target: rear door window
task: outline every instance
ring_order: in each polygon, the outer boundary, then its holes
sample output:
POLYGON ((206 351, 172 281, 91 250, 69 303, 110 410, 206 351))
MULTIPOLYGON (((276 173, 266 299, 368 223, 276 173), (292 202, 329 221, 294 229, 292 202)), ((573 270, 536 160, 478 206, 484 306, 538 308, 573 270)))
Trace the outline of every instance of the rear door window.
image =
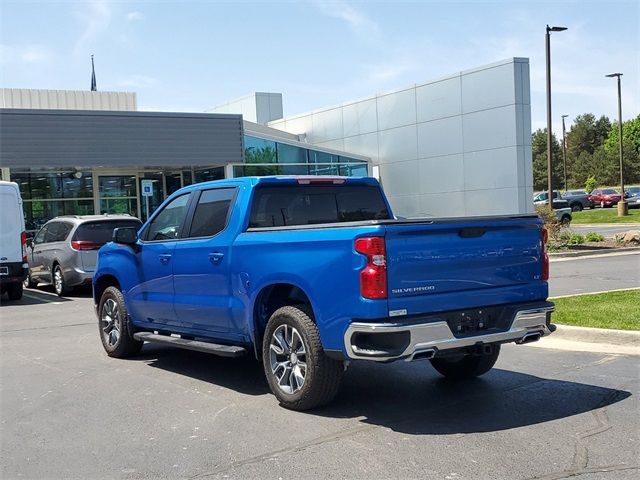
POLYGON ((102 245, 111 241, 112 239, 114 229, 118 228, 131 227, 138 229, 141 225, 141 222, 137 220, 111 220, 109 221, 103 221, 89 222, 81 224, 76 230, 73 237, 73 241, 90 242, 97 245, 102 245))
POLYGON ((226 225, 231 203, 235 195, 235 188, 221 188, 202 191, 195 210, 189 234, 188 237, 207 237, 212 236, 224 230, 226 225))
POLYGON ((385 219, 391 218, 381 191, 378 187, 365 185, 350 186, 316 185, 292 185, 277 187, 259 187, 255 189, 249 228, 336 223, 385 219))

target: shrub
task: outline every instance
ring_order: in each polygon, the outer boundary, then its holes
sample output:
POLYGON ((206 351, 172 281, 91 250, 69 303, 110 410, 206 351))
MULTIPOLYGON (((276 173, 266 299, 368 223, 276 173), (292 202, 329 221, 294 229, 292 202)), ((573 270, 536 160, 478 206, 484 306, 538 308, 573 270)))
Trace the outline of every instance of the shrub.
POLYGON ((595 232, 588 232, 585 237, 586 241, 593 242, 600 242, 604 241, 604 236, 595 232))
POLYGON ((598 183, 595 177, 596 176, 590 175, 587 179, 585 183, 585 190, 589 193, 591 192, 597 187, 598 183))
POLYGON ((551 239, 557 240, 561 230, 562 226, 558 220, 554 211, 547 203, 542 205, 537 205, 535 208, 538 215, 543 221, 551 239))
POLYGON ((584 243, 585 239, 584 235, 578 234, 571 234, 568 243, 572 245, 579 245, 584 243))

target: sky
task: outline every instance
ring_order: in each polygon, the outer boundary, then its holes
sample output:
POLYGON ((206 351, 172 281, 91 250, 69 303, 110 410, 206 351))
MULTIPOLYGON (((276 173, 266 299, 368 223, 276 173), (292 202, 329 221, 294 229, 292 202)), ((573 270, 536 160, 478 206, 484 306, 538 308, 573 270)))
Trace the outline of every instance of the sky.
POLYGON ((0 85, 5 88, 89 89, 91 73, 90 54, 95 55, 98 91, 137 91, 139 110, 198 112, 255 91, 282 92, 286 117, 430 80, 510 57, 530 58, 532 121, 533 130, 546 126, 544 37, 546 24, 568 26, 568 31, 552 34, 552 87, 554 132, 561 132, 560 115, 567 114, 568 126, 577 115, 588 112, 617 119, 617 93, 615 81, 603 75, 614 72, 623 72, 623 116, 625 120, 640 114, 640 1, 428 1, 386 1, 310 0, 269 2, 263 1, 60 1, 0 0, 0 85))

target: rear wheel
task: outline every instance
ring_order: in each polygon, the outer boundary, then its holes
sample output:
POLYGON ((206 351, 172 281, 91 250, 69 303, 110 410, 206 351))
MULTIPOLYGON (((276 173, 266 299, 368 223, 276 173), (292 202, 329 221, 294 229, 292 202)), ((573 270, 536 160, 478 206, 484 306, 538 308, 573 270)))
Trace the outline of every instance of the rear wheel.
POLYGON ((271 390, 282 406, 299 411, 311 409, 330 402, 338 392, 344 370, 342 362, 331 359, 324 353, 317 327, 304 307, 285 306, 276 310, 267 323, 263 344, 263 363, 266 376, 271 390))
POLYGON ((123 295, 117 288, 112 286, 107 288, 102 295, 98 308, 99 326, 99 332, 104 349, 109 356, 119 358, 123 358, 137 354, 142 347, 143 342, 134 339, 132 330, 129 324, 128 312, 126 306, 123 295))
POLYGON ((563 215, 561 219, 561 224, 565 226, 569 225, 572 219, 571 216, 567 215, 563 215))
POLYGON ((572 211, 577 212, 582 211, 583 209, 583 207, 581 203, 576 202, 576 203, 570 205, 572 211))
POLYGON ((7 287, 7 291, 9 299, 13 301, 19 300, 22 298, 23 294, 23 287, 22 283, 17 282, 11 284, 7 287))
POLYGON ((480 376, 486 373, 493 367, 497 360, 500 352, 500 345, 494 345, 490 354, 484 354, 462 355, 453 357, 433 358, 430 361, 434 369, 444 376, 451 379, 466 379, 480 376))
POLYGON ((61 265, 56 265, 54 269, 53 276, 53 283, 55 291, 58 296, 63 296, 68 294, 71 290, 66 284, 62 270, 61 265))

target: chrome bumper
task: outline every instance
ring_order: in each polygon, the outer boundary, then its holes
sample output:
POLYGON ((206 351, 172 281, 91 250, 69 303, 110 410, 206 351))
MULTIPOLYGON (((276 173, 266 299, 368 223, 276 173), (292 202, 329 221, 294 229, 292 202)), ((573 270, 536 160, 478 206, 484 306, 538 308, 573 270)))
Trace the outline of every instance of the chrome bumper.
POLYGON ((439 351, 469 347, 481 344, 504 343, 510 342, 523 343, 536 340, 553 332, 547 325, 547 314, 555 309, 551 306, 522 310, 517 312, 509 330, 502 332, 459 338, 455 337, 448 325, 445 321, 405 325, 393 323, 367 323, 355 322, 350 325, 344 335, 344 343, 348 357, 352 359, 363 359, 381 362, 399 359, 410 361, 419 358, 432 358, 439 351), (382 352, 367 350, 362 350, 352 343, 353 335, 360 332, 365 333, 386 333, 409 332, 410 336, 409 344, 400 354, 386 355, 382 352))

